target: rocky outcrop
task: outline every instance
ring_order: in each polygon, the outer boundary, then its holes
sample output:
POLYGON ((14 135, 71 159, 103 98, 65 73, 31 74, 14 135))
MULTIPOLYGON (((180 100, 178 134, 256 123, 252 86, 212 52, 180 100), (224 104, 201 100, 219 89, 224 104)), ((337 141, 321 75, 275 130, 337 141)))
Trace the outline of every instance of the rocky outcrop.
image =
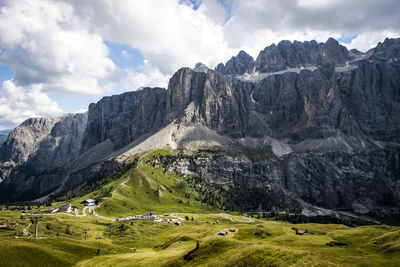
POLYGON ((87 113, 79 113, 77 114, 68 114, 61 117, 49 118, 33 118, 27 120, 10 132, 7 142, 1 148, 0 174, 3 181, 0 185, 0 190, 2 199, 11 199, 20 197, 25 193, 24 199, 29 198, 54 188, 62 182, 62 175, 60 170, 70 162, 78 157, 87 120, 87 113))
POLYGON ((236 57, 232 57, 225 65, 221 63, 216 67, 216 71, 220 73, 225 75, 229 74, 233 74, 242 75, 246 73, 250 73, 253 72, 255 64, 254 59, 244 51, 240 51, 236 57))
POLYGON ((60 167, 71 160, 76 158, 79 154, 83 133, 86 127, 87 117, 87 113, 80 113, 76 114, 68 114, 61 117, 47 118, 33 118, 27 120, 10 132, 8 139, 1 148, 1 162, 13 165, 19 165, 27 163, 31 163, 40 171, 50 168, 60 167))
POLYGON ((132 142, 137 138, 145 134, 149 134, 166 125, 165 120, 165 112, 166 90, 162 88, 145 88, 139 91, 125 93, 121 95, 116 95, 109 97, 105 97, 95 104, 90 104, 88 114, 88 120, 81 147, 81 154, 94 146, 108 139, 113 142, 116 149, 120 148, 132 142))

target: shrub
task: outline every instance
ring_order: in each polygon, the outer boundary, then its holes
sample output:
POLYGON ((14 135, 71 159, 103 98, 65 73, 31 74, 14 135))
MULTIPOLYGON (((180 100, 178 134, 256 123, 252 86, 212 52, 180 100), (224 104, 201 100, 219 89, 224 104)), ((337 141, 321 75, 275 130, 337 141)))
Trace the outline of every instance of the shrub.
POLYGON ((331 241, 327 243, 326 244, 326 245, 331 247, 338 246, 346 246, 347 248, 348 244, 346 242, 336 241, 331 241))
POLYGON ((271 236, 271 232, 270 234, 268 231, 259 230, 261 231, 257 231, 253 234, 258 237, 263 238, 271 236))

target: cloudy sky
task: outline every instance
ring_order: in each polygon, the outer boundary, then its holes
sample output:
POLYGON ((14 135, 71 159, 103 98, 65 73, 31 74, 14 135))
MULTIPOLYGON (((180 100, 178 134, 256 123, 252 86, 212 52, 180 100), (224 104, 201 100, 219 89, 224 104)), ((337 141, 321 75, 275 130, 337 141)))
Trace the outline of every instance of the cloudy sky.
POLYGON ((202 62, 213 68, 220 62, 224 62, 243 49, 256 58, 259 51, 266 46, 284 39, 291 40, 316 40, 322 42, 333 36, 349 48, 356 48, 363 51, 368 50, 387 37, 400 37, 400 0, 394 0, 247 0, 32 0, 0 0, 0 130, 13 127, 29 117, 52 116, 85 110, 89 103, 99 100, 102 96, 116 94, 146 86, 166 86, 171 75, 182 66, 192 67, 198 62, 202 62))

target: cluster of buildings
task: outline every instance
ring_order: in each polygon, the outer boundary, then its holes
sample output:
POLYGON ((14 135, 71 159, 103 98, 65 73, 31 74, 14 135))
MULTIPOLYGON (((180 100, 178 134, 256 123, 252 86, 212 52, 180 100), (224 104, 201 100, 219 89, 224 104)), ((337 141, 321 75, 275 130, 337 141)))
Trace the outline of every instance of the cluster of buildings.
MULTIPOLYGON (((73 210, 71 203, 66 203, 60 207, 56 208, 53 208, 49 209, 43 211, 46 213, 57 213, 61 212, 66 213, 72 212, 73 210)), ((91 207, 95 207, 97 205, 97 201, 93 199, 89 199, 82 202, 80 203, 83 204, 85 206, 91 207)))
POLYGON ((67 203, 61 206, 62 207, 55 208, 44 210, 45 213, 51 213, 66 212, 68 213, 72 211, 72 205, 69 203, 67 203))
POLYGON ((152 212, 146 212, 142 215, 131 216, 122 218, 117 218, 113 221, 119 221, 138 220, 148 220, 156 222, 173 223, 178 226, 178 225, 182 225, 182 222, 183 218, 178 218, 180 217, 172 218, 174 219, 167 217, 170 215, 166 214, 165 213, 163 218, 158 217, 154 211, 150 211, 152 212))

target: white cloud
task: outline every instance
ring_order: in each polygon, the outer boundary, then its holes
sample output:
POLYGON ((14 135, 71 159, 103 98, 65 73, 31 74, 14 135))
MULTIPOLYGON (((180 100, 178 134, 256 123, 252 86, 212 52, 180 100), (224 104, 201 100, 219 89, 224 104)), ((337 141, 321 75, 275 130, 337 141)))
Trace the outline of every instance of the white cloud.
POLYGON ((114 64, 108 57, 108 51, 100 35, 88 32, 84 25, 76 15, 72 6, 66 3, 47 0, 30 1, 26 0, 6 1, 0 12, 0 45, 3 49, 0 60, 10 66, 15 74, 14 81, 17 85, 26 86, 33 84, 41 84, 43 91, 62 91, 95 94, 101 94, 102 90, 98 83, 99 80, 110 78, 116 68, 114 64))
POLYGON ((167 88, 168 82, 170 76, 164 74, 160 72, 160 70, 153 66, 146 60, 145 60, 143 65, 139 66, 140 73, 129 69, 125 69, 125 74, 124 78, 119 82, 120 90, 127 91, 133 91, 143 87, 158 87, 167 88))
POLYGON ((348 0, 322 0, 324 1, 318 0, 298 0, 298 6, 301 7, 315 9, 323 8, 327 8, 331 7, 336 4, 346 1, 348 0))
POLYGON ((127 59, 131 58, 133 56, 131 54, 124 50, 122 50, 121 53, 124 58, 127 59))
POLYGON ((26 89, 23 88, 16 85, 12 80, 3 82, 0 100, 0 125, 4 127, 5 124, 11 126, 23 122, 26 118, 44 116, 49 116, 60 115, 63 111, 59 108, 57 103, 51 99, 44 93, 42 91, 42 85, 33 85, 26 89))
POLYGON ((88 111, 88 109, 78 109, 78 110, 73 113, 84 113, 88 111))
POLYGON ((86 17, 87 21, 91 26, 91 31, 100 33, 105 39, 115 42, 128 44, 140 50, 143 56, 147 59, 163 73, 170 75, 182 66, 191 66, 200 61, 210 66, 214 66, 232 55, 233 50, 229 49, 228 45, 224 39, 223 26, 207 15, 215 12, 216 6, 211 7, 212 1, 205 1, 197 12, 189 6, 179 4, 178 0, 155 0, 151 1, 123 0, 97 1, 99 0, 84 1, 72 0, 73 4, 80 17, 86 17))
POLYGON ((400 31, 396 32, 390 31, 378 31, 376 32, 371 32, 359 34, 356 38, 352 40, 350 44, 344 44, 350 49, 355 48, 361 51, 365 52, 370 49, 376 46, 378 42, 382 42, 386 38, 396 38, 400 37, 400 31))
MULTIPOLYGON (((400 22, 400 1, 396 0, 375 1, 371 0, 355 0, 351 1, 339 0, 288 0, 284 1, 262 0, 235 0, 233 16, 224 28, 225 39, 230 47, 247 50, 253 55, 266 46, 274 42, 276 43, 283 39, 304 41, 314 39, 318 41, 326 41, 329 36, 337 38, 348 36, 366 35, 376 32, 398 32, 398 26, 400 22)), ((354 43, 355 48, 363 49, 373 47, 377 45, 364 38, 364 42, 359 41, 354 43)), ((384 41, 383 37, 378 41, 384 41)))
POLYGON ((203 12, 205 16, 216 23, 223 24, 225 22, 227 15, 225 8, 216 0, 203 0, 202 4, 199 8, 199 12, 203 12))

